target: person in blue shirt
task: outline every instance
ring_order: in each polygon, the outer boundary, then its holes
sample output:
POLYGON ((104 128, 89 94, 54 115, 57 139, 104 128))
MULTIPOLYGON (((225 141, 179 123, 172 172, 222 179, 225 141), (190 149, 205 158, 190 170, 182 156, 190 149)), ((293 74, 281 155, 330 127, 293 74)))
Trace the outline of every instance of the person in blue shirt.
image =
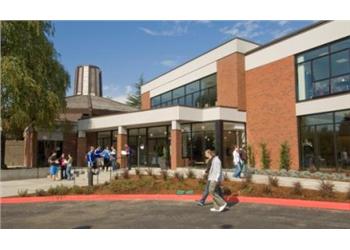
POLYGON ((103 167, 104 163, 103 158, 103 151, 101 147, 102 146, 98 146, 95 150, 94 152, 96 160, 96 167, 99 168, 103 167))
POLYGON ((87 153, 86 158, 88 166, 88 168, 94 168, 96 163, 95 159, 96 160, 94 149, 94 148, 92 145, 90 148, 90 151, 87 153))
POLYGON ((103 167, 104 171, 108 171, 108 169, 110 165, 110 155, 111 151, 110 151, 108 146, 106 146, 106 147, 103 151, 102 153, 104 161, 104 165, 103 167))

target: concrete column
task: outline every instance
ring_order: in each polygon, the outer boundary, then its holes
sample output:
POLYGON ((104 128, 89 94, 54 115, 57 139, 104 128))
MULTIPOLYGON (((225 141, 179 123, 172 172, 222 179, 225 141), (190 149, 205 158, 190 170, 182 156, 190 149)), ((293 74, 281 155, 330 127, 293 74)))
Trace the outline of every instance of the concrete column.
POLYGON ((86 166, 86 161, 85 156, 88 150, 87 139, 86 134, 84 131, 80 131, 78 132, 77 147, 77 160, 76 162, 78 167, 86 166))
POLYGON ((24 134, 24 166, 28 168, 31 168, 36 167, 37 163, 37 131, 33 130, 35 129, 31 127, 29 127, 25 129, 24 134))
POLYGON ((122 155, 122 150, 126 150, 125 149, 124 145, 127 143, 127 132, 125 128, 120 126, 119 128, 118 126, 117 144, 117 161, 121 168, 126 168, 127 166, 127 157, 124 155, 122 155))
POLYGON ((182 162, 182 140, 181 127, 179 122, 177 121, 172 121, 171 138, 171 152, 171 169, 175 170, 178 167, 182 167, 183 163, 182 162))

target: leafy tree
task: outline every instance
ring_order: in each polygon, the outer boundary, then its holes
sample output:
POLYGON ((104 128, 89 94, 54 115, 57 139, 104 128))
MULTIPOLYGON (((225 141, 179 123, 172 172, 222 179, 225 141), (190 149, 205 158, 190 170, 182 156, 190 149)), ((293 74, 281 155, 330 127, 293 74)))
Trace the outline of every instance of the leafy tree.
POLYGON ((287 141, 281 144, 280 153, 280 169, 282 169, 289 170, 291 162, 290 153, 290 148, 288 143, 287 141))
POLYGON ((261 162, 264 170, 265 169, 269 169, 270 167, 271 160, 269 151, 268 151, 266 143, 262 143, 260 144, 261 150, 261 162))
MULTIPOLYGON (((10 136, 14 138, 20 139, 25 128, 31 128, 31 130, 38 128, 52 128, 59 114, 63 112, 65 108, 65 95, 66 91, 69 86, 69 76, 58 59, 59 55, 55 49, 51 39, 54 34, 54 28, 52 23, 47 21, 1 21, 1 28, 1 104, 2 148, 1 152, 4 157, 4 147, 6 137, 10 136)), ((1 161, 3 166, 3 156, 1 161)))
POLYGON ((142 74, 139 79, 139 82, 135 83, 134 86, 135 89, 133 94, 128 94, 128 95, 127 99, 126 104, 132 107, 134 107, 140 109, 141 105, 141 87, 144 83, 144 79, 142 74))

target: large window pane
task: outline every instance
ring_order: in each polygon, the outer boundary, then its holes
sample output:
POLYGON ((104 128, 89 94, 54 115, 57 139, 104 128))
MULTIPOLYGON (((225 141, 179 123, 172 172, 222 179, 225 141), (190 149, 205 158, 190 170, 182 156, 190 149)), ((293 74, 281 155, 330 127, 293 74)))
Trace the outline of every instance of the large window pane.
POLYGON ((323 58, 316 59, 312 62, 313 72, 313 78, 315 81, 327 78, 329 77, 329 57, 321 57, 323 58))
POLYGON ((331 60, 332 76, 335 76, 350 73, 350 69, 349 56, 350 55, 348 50, 346 51, 344 51, 331 55, 331 60))
POLYGON ((325 114, 321 114, 311 115, 305 116, 301 118, 301 124, 302 126, 309 125, 329 124, 331 124, 333 123, 333 113, 323 113, 325 114))
POLYGON ((162 94, 161 99, 161 101, 163 104, 168 102, 169 100, 171 102, 172 99, 171 92, 166 92, 168 93, 162 94))
POLYGON ((347 76, 343 76, 332 79, 331 82, 332 93, 342 92, 346 91, 350 91, 350 75, 345 75, 347 76))
POLYGON ((329 93, 329 80, 322 80, 324 81, 315 82, 314 84, 315 86, 314 85, 315 96, 321 96, 328 95, 329 93))
POLYGON ((167 132, 166 128, 168 127, 165 126, 161 126, 163 127, 154 127, 148 128, 148 134, 150 138, 166 138, 167 132))
POLYGON ((186 94, 192 93, 200 90, 200 83, 201 82, 198 81, 194 82, 190 84, 189 83, 186 87, 186 94))
POLYGON ((216 74, 209 76, 202 79, 201 82, 201 87, 202 89, 212 87, 216 85, 216 74))
POLYGON ((297 61, 298 63, 306 61, 314 58, 328 54, 328 47, 326 46, 319 48, 302 54, 297 57, 297 61))
POLYGON ((211 107, 216 105, 217 95, 216 88, 209 88, 208 97, 209 106, 211 106, 211 107))
POLYGON ((111 131, 104 131, 102 132, 98 132, 97 135, 97 142, 98 146, 104 147, 103 148, 107 146, 112 146, 110 145, 112 141, 111 136, 111 131))
POLYGON ((303 100, 312 98, 313 96, 313 88, 311 70, 311 62, 308 62, 298 65, 298 96, 299 100, 303 100))
POLYGON ((179 87, 181 88, 176 88, 178 89, 173 90, 173 98, 177 98, 182 97, 185 95, 185 88, 183 87, 179 87))
POLYGON ((151 103, 152 107, 158 106, 160 103, 160 96, 156 96, 158 97, 153 97, 151 101, 151 103))
POLYGON ((331 45, 331 52, 333 52, 341 50, 348 48, 350 48, 350 37, 346 39, 335 43, 331 45))
POLYGON ((190 95, 188 95, 186 96, 185 105, 188 106, 193 106, 192 95, 191 93, 190 95))
POLYGON ((215 129, 215 123, 213 122, 209 122, 205 123, 196 123, 192 124, 192 131, 196 132, 199 131, 214 131, 215 129))

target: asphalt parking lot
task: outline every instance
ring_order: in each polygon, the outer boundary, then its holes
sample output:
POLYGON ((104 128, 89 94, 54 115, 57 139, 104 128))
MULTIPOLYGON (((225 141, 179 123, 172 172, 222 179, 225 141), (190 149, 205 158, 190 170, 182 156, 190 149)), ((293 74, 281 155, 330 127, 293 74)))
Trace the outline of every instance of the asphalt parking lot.
POLYGON ((301 208, 296 208, 244 203, 234 204, 222 213, 215 213, 208 211, 212 206, 198 207, 194 202, 164 201, 115 201, 111 202, 65 202, 18 204, 1 204, 1 228, 76 228, 81 229, 114 228, 140 228, 144 229, 159 228, 184 228, 195 229, 199 228, 210 229, 260 228, 350 228, 350 212, 301 208))

